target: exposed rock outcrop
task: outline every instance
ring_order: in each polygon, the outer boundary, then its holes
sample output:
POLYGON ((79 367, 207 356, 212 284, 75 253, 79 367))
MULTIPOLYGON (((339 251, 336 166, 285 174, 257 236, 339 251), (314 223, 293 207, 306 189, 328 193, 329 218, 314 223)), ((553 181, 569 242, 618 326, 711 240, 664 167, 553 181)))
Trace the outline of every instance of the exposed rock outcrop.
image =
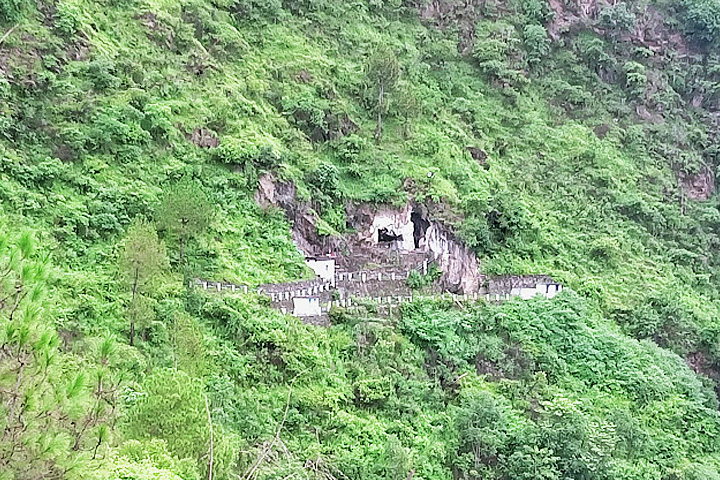
POLYGON ((715 191, 715 175, 712 169, 708 166, 703 166, 699 172, 691 174, 681 172, 677 174, 679 183, 684 195, 693 200, 697 200, 701 201, 708 200, 715 191))
POLYGON ((442 223, 434 219, 426 207, 411 202, 402 207, 376 206, 365 204, 347 206, 348 223, 356 230, 355 239, 364 246, 380 248, 384 247, 403 252, 421 252, 438 266, 443 273, 440 282, 445 290, 457 293, 469 293, 478 291, 482 283, 478 260, 474 253, 456 237, 450 229, 442 223), (390 233, 397 239, 391 240, 387 236, 383 242, 382 232, 390 233))
POLYGON ((290 182, 279 181, 270 173, 261 176, 255 198, 256 202, 264 208, 274 207, 281 208, 292 222, 293 239, 298 248, 307 255, 319 255, 337 251, 343 254, 338 257, 338 266, 347 270, 359 270, 368 265, 396 265, 409 268, 415 267, 426 259, 433 261, 443 273, 439 281, 443 290, 456 293, 476 293, 484 285, 477 257, 462 241, 458 239, 449 227, 435 218, 426 206, 410 202, 403 206, 377 205, 362 203, 350 203, 346 205, 347 224, 354 231, 340 238, 323 237, 317 233, 318 217, 307 202, 298 201, 295 186, 290 182))
POLYGON ((255 196, 256 203, 265 209, 275 207, 282 209, 287 217, 292 223, 292 236, 297 247, 307 255, 320 255, 327 247, 327 241, 317 233, 316 225, 318 218, 307 202, 298 201, 296 189, 293 183, 277 180, 272 173, 266 173, 259 178, 258 187, 255 196))
POLYGON ((190 134, 186 134, 186 138, 194 144, 199 147, 204 148, 211 148, 218 147, 220 143, 218 138, 213 132, 206 128, 198 127, 193 130, 190 134))
POLYGON ((483 279, 480 273, 480 267, 477 257, 465 244, 458 240, 452 232, 442 224, 432 222, 425 235, 425 247, 439 267, 443 274, 440 280, 445 290, 456 293, 468 293, 477 292, 482 285, 483 279))
POLYGON ((450 28, 457 29, 459 41, 458 49, 461 53, 466 54, 470 52, 472 48, 475 35, 475 26, 480 16, 481 7, 483 3, 481 0, 431 0, 429 1, 414 1, 415 6, 418 10, 420 16, 423 21, 429 23, 433 23, 440 28, 450 28))
POLYGON ((383 232, 388 236, 384 238, 395 237, 393 248, 409 251, 414 249, 414 228, 411 220, 412 208, 410 204, 400 208, 384 205, 377 206, 368 204, 349 204, 346 208, 347 221, 355 230, 355 240, 367 246, 376 246, 380 243, 384 243, 380 236, 379 232, 383 232))

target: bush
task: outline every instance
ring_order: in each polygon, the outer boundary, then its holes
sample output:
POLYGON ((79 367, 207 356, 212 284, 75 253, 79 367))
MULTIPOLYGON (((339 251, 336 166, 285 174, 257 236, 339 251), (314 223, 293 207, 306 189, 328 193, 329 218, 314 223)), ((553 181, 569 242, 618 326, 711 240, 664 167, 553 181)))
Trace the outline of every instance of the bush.
POLYGON ((707 45, 717 43, 720 33, 720 3, 713 0, 687 0, 682 3, 686 8, 684 16, 685 20, 685 29, 688 34, 699 43, 707 45))
POLYGON ((311 140, 320 141, 327 138, 330 130, 328 120, 331 110, 331 106, 329 101, 320 97, 312 90, 307 89, 296 95, 284 95, 282 101, 282 107, 283 111, 290 115, 294 121, 295 125, 307 135, 311 140))
POLYGON ((461 227, 460 236, 477 254, 493 254, 511 245, 518 247, 522 243, 532 243, 536 241, 539 234, 538 229, 533 223, 528 215, 526 206, 516 198, 501 195, 489 200, 467 199, 463 208, 466 213, 466 217, 461 227))
POLYGON ((225 3, 225 8, 229 9, 237 19, 243 22, 258 23, 275 21, 281 18, 283 11, 281 0, 223 0, 218 3, 225 3))
POLYGON ((70 1, 65 1, 57 2, 54 25, 55 27, 60 33, 69 37, 75 35, 80 29, 82 24, 81 19, 82 11, 78 5, 70 1))
POLYGON ((16 21, 20 16, 22 12, 27 6, 27 0, 0 0, 0 22, 8 23, 9 22, 16 21))
POLYGON ((477 35, 472 54, 477 63, 479 69, 494 80, 512 88, 528 83, 524 73, 525 63, 523 51, 519 49, 521 41, 517 34, 515 27, 508 23, 499 21, 497 22, 480 22, 478 26, 477 35))
POLYGON ((321 207, 328 207, 338 195, 339 181, 339 172, 336 166, 330 163, 323 162, 314 170, 307 175, 306 180, 308 184, 315 188, 315 193, 313 197, 321 207))
POLYGON ((646 69, 645 66, 637 62, 629 61, 624 64, 623 68, 625 75, 625 85, 635 94, 641 94, 644 92, 647 82, 647 77, 645 73, 646 69))
POLYGON ((629 31, 633 26, 635 22, 635 16, 629 9, 626 3, 621 2, 612 6, 607 6, 602 9, 599 16, 599 25, 613 32, 622 32, 629 31))
POLYGON ((391 379, 380 374, 376 376, 369 377, 356 380, 353 384, 353 388, 355 396, 356 402, 360 404, 371 405, 377 405, 387 400, 394 390, 394 385, 391 379))
POLYGON ((252 142, 244 141, 234 138, 225 138, 221 143, 221 145, 213 150, 213 154, 216 160, 226 164, 242 166, 254 166, 263 169, 271 170, 278 166, 282 157, 271 145, 262 145, 252 142))
POLYGON ((547 56, 550 52, 550 40, 544 27, 540 25, 526 25, 523 32, 523 40, 528 62, 532 67, 537 67, 547 56))
POLYGON ((413 290, 419 290, 429 286, 439 279, 443 272, 434 263, 429 266, 427 273, 423 274, 416 270, 412 270, 406 280, 406 285, 413 290))
POLYGON ((521 0, 521 10, 529 23, 534 23, 540 25, 551 19, 553 15, 551 8, 547 1, 543 0, 521 0))

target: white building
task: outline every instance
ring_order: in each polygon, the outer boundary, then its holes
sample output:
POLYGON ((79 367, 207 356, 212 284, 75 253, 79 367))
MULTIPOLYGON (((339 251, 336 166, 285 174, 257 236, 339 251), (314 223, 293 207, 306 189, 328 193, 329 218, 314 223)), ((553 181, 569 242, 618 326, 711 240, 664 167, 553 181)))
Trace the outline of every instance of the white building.
POLYGON ((318 297, 293 297, 293 315, 297 317, 303 317, 320 316, 322 313, 320 301, 318 297))
POLYGON ((306 265, 313 270, 317 276, 327 281, 331 282, 334 280, 335 276, 336 265, 335 258, 331 257, 306 257, 306 265))

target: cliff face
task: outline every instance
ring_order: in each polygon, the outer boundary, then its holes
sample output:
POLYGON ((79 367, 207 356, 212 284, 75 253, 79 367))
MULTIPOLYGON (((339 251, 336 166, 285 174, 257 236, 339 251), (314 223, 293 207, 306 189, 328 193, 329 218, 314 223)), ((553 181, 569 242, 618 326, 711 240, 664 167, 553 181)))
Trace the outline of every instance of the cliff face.
POLYGON ((271 173, 266 173, 259 178, 258 185, 255 195, 255 200, 258 205, 265 209, 272 207, 281 208, 292 225, 291 230, 293 241, 299 250, 306 255, 322 255, 328 247, 328 239, 324 238, 318 234, 316 226, 317 222, 317 216, 310 208, 309 203, 298 200, 296 188, 292 182, 279 180, 271 173))
POLYGON ((425 234, 426 249, 443 273, 441 280, 444 288, 455 293, 470 293, 477 292, 481 285, 480 265, 476 256, 467 246, 457 239, 449 229, 440 223, 432 222, 425 234))
POLYGON ((457 293, 469 293, 478 291, 481 283, 479 262, 475 254, 461 241, 457 238, 447 226, 432 217, 425 206, 410 202, 403 207, 361 205, 351 205, 347 207, 349 221, 356 230, 355 241, 376 248, 390 247, 405 252, 422 252, 432 261, 436 262, 437 266, 443 273, 440 281, 444 289, 457 293), (379 232, 390 231, 397 235, 397 240, 382 242, 379 232))
POLYGON ((458 293, 472 293, 478 291, 482 283, 479 262, 475 254, 444 224, 432 218, 425 206, 409 202, 401 207, 350 202, 345 207, 348 224, 354 231, 339 238, 323 237, 317 233, 317 217, 308 204, 297 200, 296 190, 292 182, 280 182, 271 174, 265 174, 259 180, 255 200, 263 208, 274 207, 281 208, 292 223, 292 235, 297 248, 307 255, 323 254, 341 247, 343 255, 337 260, 341 267, 361 268, 365 264, 417 263, 418 258, 424 257, 434 262, 443 273, 440 282, 443 289, 458 293))

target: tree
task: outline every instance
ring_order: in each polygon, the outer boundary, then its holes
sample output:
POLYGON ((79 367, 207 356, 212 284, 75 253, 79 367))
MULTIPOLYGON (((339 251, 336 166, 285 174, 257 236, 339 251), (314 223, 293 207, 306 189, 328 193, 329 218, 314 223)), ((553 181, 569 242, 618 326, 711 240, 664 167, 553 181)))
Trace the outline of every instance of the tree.
POLYGON ((523 33, 524 44, 527 55, 528 64, 533 67, 538 67, 551 51, 550 44, 550 40, 548 37, 546 29, 541 25, 531 24, 525 26, 523 33))
POLYGON ((192 377, 182 370, 160 369, 148 376, 143 384, 144 394, 138 396, 138 401, 130 408, 124 428, 127 438, 141 441, 145 445, 157 440, 165 441, 168 451, 180 460, 191 459, 196 462, 204 478, 210 479, 212 471, 214 478, 236 478, 229 473, 236 467, 237 451, 239 447, 238 437, 227 433, 221 426, 213 422, 202 379, 192 377))
POLYGON ((468 480, 479 478, 483 478, 483 474, 489 472, 496 467, 498 460, 508 441, 508 418, 504 407, 489 392, 482 390, 469 389, 462 392, 460 406, 456 419, 456 428, 458 436, 457 449, 454 465, 461 474, 460 478, 468 480))
MULTIPOLYGON (((89 464, 98 457, 100 447, 105 444, 110 432, 108 424, 112 415, 113 387, 103 367, 96 370, 85 366, 81 368, 60 351, 58 335, 46 313, 44 298, 49 268, 48 262, 34 253, 34 241, 25 233, 16 244, 0 235, 0 478, 31 480, 51 478, 83 477, 89 464)), ((106 362, 112 353, 112 339, 108 339, 100 348, 100 363, 106 362)))
POLYGON ((407 448, 403 447, 396 435, 389 435, 384 447, 381 464, 384 470, 384 476, 386 480, 404 480, 413 476, 413 471, 410 456, 407 448))
POLYGON ((200 459, 208 451, 209 431, 204 400, 203 384, 201 380, 192 377, 181 371, 165 369, 159 370, 148 376, 143 384, 145 394, 130 411, 126 428, 127 437, 143 441, 158 439, 166 440, 170 452, 180 458, 200 459))
POLYGON ((208 228, 212 217, 213 207, 204 191, 198 183, 188 180, 184 180, 169 187, 166 191, 156 216, 159 227, 180 237, 180 262, 184 259, 185 246, 188 238, 199 234, 208 228))
POLYGON ((158 238, 155 228, 144 220, 138 220, 129 228, 118 263, 123 284, 131 291, 131 301, 129 309, 130 325, 130 336, 129 341, 130 345, 134 345, 135 327, 137 320, 146 316, 148 311, 148 299, 144 295, 150 293, 158 277, 169 268, 168 261, 164 245, 158 238))
POLYGON ((186 311, 179 311, 174 314, 172 332, 174 351, 174 360, 176 369, 182 370, 194 377, 201 377, 205 369, 205 351, 202 331, 196 321, 186 311))
POLYGON ((556 464, 559 458, 554 456, 552 450, 541 448, 536 445, 529 445, 521 445, 504 461, 504 468, 507 473, 507 478, 511 478, 515 480, 556 480, 562 478, 560 473, 557 468, 556 464))
POLYGON ((400 82, 395 96, 394 109, 402 122, 404 139, 408 139, 411 120, 419 116, 422 110, 422 104, 412 88, 412 84, 408 82, 400 82))
POLYGON ((377 99, 376 109, 377 119, 377 125, 375 135, 376 141, 380 142, 383 131, 383 116, 388 109, 388 103, 385 98, 394 91, 400 79, 401 72, 399 63, 394 53, 390 49, 384 48, 375 52, 370 59, 367 69, 368 78, 372 86, 376 89, 377 99))

